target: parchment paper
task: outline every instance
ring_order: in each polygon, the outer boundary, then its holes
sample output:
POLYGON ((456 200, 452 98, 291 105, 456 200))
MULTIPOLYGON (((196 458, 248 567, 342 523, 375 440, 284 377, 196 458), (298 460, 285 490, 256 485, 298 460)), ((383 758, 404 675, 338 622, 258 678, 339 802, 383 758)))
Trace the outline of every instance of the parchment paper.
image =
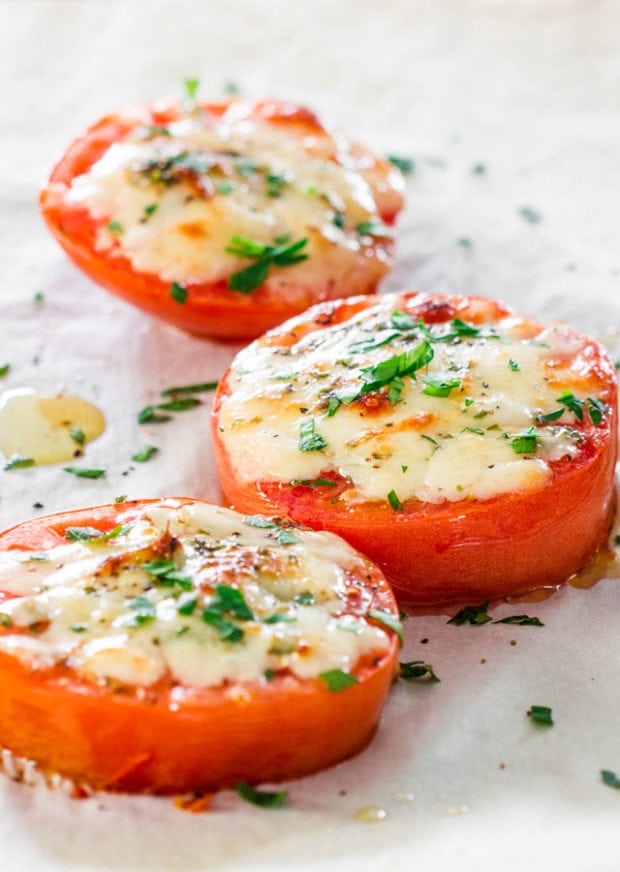
MULTIPOLYGON (((132 498, 182 494, 219 500, 209 437, 209 402, 157 428, 137 425, 136 413, 167 386, 218 378, 238 347, 190 338, 115 300, 76 271, 47 234, 35 208, 38 186, 73 135, 110 109, 179 92, 183 78, 200 77, 202 96, 220 98, 231 80, 249 97, 269 95, 299 100, 317 109, 379 152, 413 156, 408 206, 401 219, 397 266, 383 288, 477 293, 497 297, 535 316, 562 318, 602 339, 619 358, 620 5, 597 0, 374 0, 203 0, 6 0, 0 3, 0 191, 0 361, 12 364, 0 387, 72 392, 94 402, 107 416, 107 431, 86 449, 87 465, 107 467, 105 480, 74 479, 55 466, 0 472, 0 526, 4 528, 39 513, 106 502, 123 493, 132 498), (148 441, 161 450, 148 464, 131 463, 130 456, 148 441), (527 221, 520 208, 533 208, 541 220, 527 221)), ((251 807, 229 792, 217 796, 210 814, 192 815, 175 809, 171 800, 101 796, 78 802, 57 791, 0 780, 0 869, 4 872, 129 872, 133 870, 332 870, 340 872, 501 868, 510 872, 547 870, 551 863, 571 872, 617 870, 620 792, 601 783, 600 769, 620 770, 620 586, 613 578, 584 591, 568 587, 543 603, 494 606, 494 617, 526 611, 539 617, 545 627, 449 627, 446 614, 407 620, 403 659, 432 662, 441 684, 395 686, 374 743, 364 754, 329 771, 290 785, 290 808, 271 812, 251 807), (532 703, 552 706, 555 726, 538 729, 525 714, 532 703), (366 805, 385 810, 384 820, 365 824, 353 816, 366 805)))

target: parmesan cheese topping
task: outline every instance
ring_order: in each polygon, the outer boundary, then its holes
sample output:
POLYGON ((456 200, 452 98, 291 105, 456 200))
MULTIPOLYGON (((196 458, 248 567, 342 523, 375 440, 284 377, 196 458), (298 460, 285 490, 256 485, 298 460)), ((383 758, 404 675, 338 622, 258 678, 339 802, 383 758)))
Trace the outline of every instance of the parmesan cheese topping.
POLYGON ((311 332, 288 348, 256 341, 236 356, 219 416, 219 430, 236 476, 243 482, 270 481, 287 482, 312 481, 331 469, 351 482, 343 497, 352 500, 385 500, 392 491, 401 502, 412 497, 429 503, 490 498, 503 493, 533 490, 545 485, 552 473, 549 463, 578 455, 582 438, 569 405, 557 401, 564 392, 592 391, 592 383, 584 375, 577 337, 560 327, 540 327, 513 315, 475 327, 459 320, 420 327, 410 316, 395 312, 395 297, 385 296, 379 303, 342 323, 311 332), (417 353, 424 365, 403 376, 398 375, 398 361, 402 373, 417 353), (540 421, 551 413, 552 420, 540 421))
MULTIPOLYGON (((371 653, 381 656, 389 646, 388 632, 364 618, 368 603, 352 609, 345 582, 347 570, 365 571, 366 562, 337 536, 280 526, 263 518, 243 518, 230 510, 198 503, 181 506, 171 500, 146 509, 140 517, 123 525, 123 516, 110 539, 70 541, 47 552, 8 551, 0 553, 0 588, 9 598, 0 603, 0 624, 10 630, 0 635, 0 650, 18 657, 31 668, 45 668, 64 662, 89 679, 147 687, 167 675, 188 688, 267 679, 278 670, 287 670, 304 680, 334 669, 351 672, 361 656, 371 653)), ((69 538, 97 534, 88 528, 69 528, 69 538)))
POLYGON ((292 241, 307 237, 307 260, 286 270, 284 281, 336 285, 346 273, 366 277, 368 288, 373 286, 389 266, 389 256, 380 239, 390 236, 379 216, 397 213, 402 204, 402 178, 396 170, 377 172, 369 164, 368 154, 357 154, 345 137, 322 134, 304 135, 289 125, 272 124, 250 116, 252 106, 237 102, 221 118, 192 112, 163 128, 139 127, 129 138, 113 145, 88 173, 75 178, 67 195, 70 203, 86 206, 94 217, 105 222, 97 241, 99 251, 119 251, 128 257, 136 271, 159 274, 163 280, 186 283, 218 281, 248 263, 225 251, 236 235, 267 245, 286 235, 292 241))

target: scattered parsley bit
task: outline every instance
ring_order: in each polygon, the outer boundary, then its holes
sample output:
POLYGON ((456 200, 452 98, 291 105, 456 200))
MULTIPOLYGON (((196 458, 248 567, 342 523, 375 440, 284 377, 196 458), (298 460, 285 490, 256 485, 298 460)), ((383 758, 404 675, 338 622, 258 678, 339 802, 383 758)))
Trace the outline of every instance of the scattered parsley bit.
POLYGON ((400 671, 399 677, 408 681, 416 681, 422 679, 427 679, 431 682, 441 682, 435 673, 432 665, 419 661, 410 661, 412 662, 399 663, 400 671))
POLYGON ((537 223, 542 220, 542 215, 538 211, 531 207, 527 206, 519 207, 518 213, 523 219, 530 223, 537 223))
POLYGON ((191 394, 203 392, 209 392, 215 390, 218 385, 218 381, 212 381, 206 382, 182 386, 174 386, 161 391, 161 395, 165 397, 187 394, 191 394))
POLYGON ((282 174, 267 173, 265 177, 266 181, 266 192, 267 196, 275 198, 281 196, 282 190, 288 182, 286 176, 282 174))
POLYGON ((304 605, 311 605, 316 602, 316 598, 314 594, 308 591, 296 595, 294 598, 295 602, 304 605))
POLYGON ((191 598, 182 603, 177 609, 178 614, 186 616, 192 615, 195 610, 197 606, 198 602, 196 598, 191 598))
POLYGON ((467 606, 462 609, 446 623, 461 626, 459 625, 469 624, 475 626, 479 626, 492 620, 488 612, 488 601, 479 605, 473 606, 467 606))
POLYGON ((338 229, 343 229, 345 225, 345 218, 343 213, 339 211, 335 211, 332 222, 338 229))
POLYGON ((171 284, 169 293, 171 298, 181 305, 185 304, 187 300, 188 293, 187 289, 175 281, 171 284))
POLYGON ((468 249, 472 247, 472 242, 471 238, 467 237, 459 237, 457 240, 458 245, 463 248, 468 249))
POLYGON ((87 624, 79 624, 75 623, 70 625, 70 629, 72 632, 79 633, 87 632, 89 628, 87 624))
POLYGON ((8 614, 0 612, 0 627, 10 628, 14 625, 12 619, 8 614))
POLYGON ((530 427, 528 430, 514 436, 507 441, 513 449, 516 454, 532 454, 536 452, 537 443, 540 438, 539 434, 536 433, 534 427, 530 427))
POLYGON ((297 620, 295 617, 285 614, 279 613, 275 613, 263 619, 262 623, 270 625, 280 623, 291 623, 297 620))
POLYGON ((403 376, 414 376, 416 371, 428 365, 434 356, 434 352, 428 341, 424 340, 414 348, 379 363, 374 366, 361 369, 360 377, 365 383, 360 393, 374 392, 388 386, 388 398, 393 405, 400 401, 402 391, 404 387, 403 376))
POLYGON ((224 84, 223 88, 225 93, 229 96, 238 96, 241 92, 239 85, 235 82, 231 80, 227 80, 224 84))
POLYGON ((308 243, 308 237, 289 243, 289 236, 277 237, 272 245, 266 245, 241 236, 233 236, 225 251, 238 257, 256 260, 254 264, 230 275, 228 279, 228 288, 247 295, 264 283, 272 266, 285 267, 291 266, 307 259, 308 255, 302 251, 308 243))
POLYGON ((1 378, 7 375, 10 370, 10 366, 9 362, 4 364, 0 365, 0 378, 1 378))
POLYGON ((391 314, 390 319, 391 322, 394 327, 401 331, 415 330, 416 324, 412 317, 408 313, 397 310, 391 314))
POLYGON ((134 454, 133 454, 131 459, 136 462, 142 463, 146 462, 151 459, 154 455, 158 453, 159 449, 158 447, 151 445, 146 445, 144 447, 134 454))
POLYGON ((620 789, 620 780, 613 771, 609 770, 601 770, 600 773, 601 779, 605 785, 618 789, 620 789))
POLYGON ((614 544, 618 546, 620 545, 620 535, 616 535, 614 538, 614 544))
POLYGON ((381 221, 373 220, 368 220, 358 223, 356 226, 356 232, 362 236, 371 236, 377 238, 392 238, 392 232, 390 228, 381 221))
POLYGON ((322 450, 327 447, 327 443, 321 435, 315 431, 315 420, 312 418, 300 422, 299 433, 299 450, 303 452, 318 451, 322 450))
POLYGON ((114 503, 116 504, 120 504, 124 503, 127 499, 127 495, 120 495, 114 498, 114 503))
POLYGON ((144 213, 145 217, 151 217, 157 210, 160 204, 156 203, 153 203, 144 207, 144 213))
POLYGON ((222 196, 226 196, 232 193, 234 189, 233 183, 227 180, 225 180, 216 184, 216 192, 222 196))
POLYGON ((139 596, 129 605, 134 614, 125 623, 126 626, 137 627, 154 620, 156 616, 156 606, 150 600, 143 596, 139 596))
POLYGON ((392 489, 387 495, 387 500, 389 504, 394 511, 399 511, 403 509, 403 506, 396 492, 392 489))
POLYGON ((160 559, 152 561, 146 562, 141 567, 156 578, 163 586, 179 588, 177 592, 194 590, 194 584, 191 578, 179 571, 174 561, 167 559, 160 559))
POLYGON ((403 175, 409 175, 413 173, 415 167, 414 160, 408 157, 392 155, 387 155, 387 160, 393 165, 399 169, 403 175))
POLYGON ((528 713, 532 720, 539 724, 546 725, 553 725, 552 710, 550 707, 538 705, 532 705, 528 713))
POLYGON ((550 413, 542 415, 536 417, 537 422, 542 423, 548 423, 556 421, 561 418, 565 411, 562 407, 559 409, 550 413))
POLYGON ((95 544, 103 543, 119 536, 128 533, 131 528, 130 525, 121 525, 119 524, 109 531, 105 533, 98 529, 89 526, 79 527, 70 526, 65 529, 65 538, 69 541, 74 541, 91 542, 95 544))
POLYGON ((68 467, 63 467, 63 471, 81 478, 94 479, 98 479, 106 475, 106 469, 102 468, 96 468, 76 467, 70 466, 68 467))
POLYGON ((319 673, 318 678, 324 682, 330 692, 340 692, 358 683, 358 679, 354 676, 339 669, 333 669, 319 673))
POLYGON ((239 781, 235 788, 238 794, 246 801, 254 805, 265 808, 280 808, 285 805, 288 797, 288 791, 271 791, 259 790, 250 786, 244 781, 239 781))
POLYGON ((517 372, 521 370, 520 366, 514 359, 510 358, 507 360, 509 366, 512 371, 517 372))
POLYGON ((117 220, 113 220, 108 223, 106 228, 109 233, 116 235, 122 235, 124 232, 124 228, 122 224, 117 220))
POLYGON ((421 390, 422 394, 428 395, 434 397, 445 398, 449 396, 452 390, 453 390, 461 386, 461 380, 442 381, 430 378, 425 378, 424 383, 425 387, 421 390))
POLYGON ((248 525, 266 529, 272 529, 278 531, 278 544, 283 545, 296 544, 301 541, 290 528, 283 527, 279 524, 264 517, 260 516, 245 516, 243 522, 248 525))
POLYGON ((181 398, 173 399, 164 403, 158 404, 155 408, 158 410, 166 412, 180 412, 189 410, 201 405, 201 401, 199 399, 190 396, 181 398))
POLYGON ((485 431, 481 428, 468 426, 463 428, 461 432, 470 432, 477 435, 485 435, 485 431))
POLYGON ((197 78, 184 79, 184 83, 186 97, 188 101, 192 102, 192 103, 196 101, 198 91, 200 84, 200 80, 197 78))
POLYGON ((151 405, 142 409, 138 414, 137 419, 139 424, 154 423, 163 423, 172 420, 171 415, 164 415, 157 413, 155 406, 151 405))
POLYGON ((353 353, 357 353, 369 351, 390 343, 393 339, 398 338, 402 333, 398 330, 381 330, 373 337, 356 341, 349 346, 349 350, 353 353))
POLYGON ((70 430, 69 434, 71 439, 81 446, 85 444, 86 437, 84 432, 79 426, 73 425, 70 430))
POLYGON ((482 163, 477 163, 472 166, 471 172, 475 175, 484 175, 486 172, 486 165, 482 163))
POLYGON ((328 487, 337 487, 338 483, 334 481, 319 477, 317 479, 311 480, 292 480, 290 483, 291 486, 319 487, 323 486, 328 487))
POLYGON ((593 424, 598 427, 601 424, 603 415, 608 411, 609 407, 598 399, 587 397, 588 409, 593 424))
POLYGON ((33 302, 35 306, 39 307, 43 304, 44 300, 44 296, 43 292, 39 291, 38 291, 34 294, 33 301, 33 302))
POLYGON ((525 626, 536 626, 540 627, 545 626, 538 617, 531 617, 527 615, 511 615, 499 620, 494 621, 495 624, 505 624, 525 626))
POLYGON ((367 616, 382 624, 396 633, 400 639, 401 645, 404 640, 404 634, 403 627, 400 621, 388 613, 378 610, 373 609, 368 611, 367 616))
POLYGON ((33 458, 15 454, 4 464, 3 469, 7 471, 15 469, 30 467, 35 464, 35 460, 33 458))

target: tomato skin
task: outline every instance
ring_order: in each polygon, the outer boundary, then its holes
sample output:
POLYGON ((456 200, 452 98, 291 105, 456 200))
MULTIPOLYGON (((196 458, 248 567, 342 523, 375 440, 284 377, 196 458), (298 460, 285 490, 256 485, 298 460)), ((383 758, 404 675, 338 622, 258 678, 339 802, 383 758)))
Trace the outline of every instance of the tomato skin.
MULTIPOLYGON (((397 634, 390 632, 390 643, 386 655, 356 664, 354 672, 359 682, 340 693, 331 693, 320 679, 300 680, 289 674, 277 675, 270 681, 236 683, 226 687, 184 688, 166 678, 147 688, 105 686, 82 678, 65 665, 31 669, 6 653, 0 653, 0 745, 19 757, 34 759, 42 769, 100 790, 165 794, 233 787, 240 779, 250 783, 271 782, 300 777, 334 764, 362 750, 374 735, 382 706, 395 672, 398 643, 397 634)), ((63 542, 66 526, 93 526, 104 531, 112 529, 121 517, 125 523, 147 506, 163 502, 158 499, 70 512, 36 519, 0 534, 0 550, 48 549, 63 542)), ((367 577, 352 577, 351 584, 371 588, 374 607, 399 615, 391 593, 379 570, 368 566, 367 577)), ((175 507, 196 501, 181 498, 173 501, 175 507)))
MULTIPOLYGON (((394 511, 386 501, 351 501, 335 499, 347 487, 315 487, 260 480, 248 485, 238 479, 219 431, 219 412, 229 392, 227 373, 221 381, 213 406, 212 429, 218 474, 226 499, 239 511, 281 514, 306 525, 339 534, 381 567, 402 607, 490 600, 563 584, 606 541, 615 504, 614 475, 618 449, 617 394, 615 369, 603 349, 591 340, 580 336, 583 364, 609 409, 598 428, 584 422, 585 444, 577 458, 551 463, 553 477, 549 485, 529 492, 503 494, 491 499, 433 504, 412 500, 405 502, 402 511, 394 511)), ((272 346, 291 345, 308 332, 343 321, 377 303, 378 297, 362 297, 313 308, 308 314, 258 340, 272 346)), ((415 314, 429 324, 459 316, 481 324, 490 316, 501 317, 510 312, 505 306, 480 298, 443 297, 435 294, 415 314)), ((397 307, 409 312, 416 309, 417 294, 401 294, 397 307)), ((337 482, 340 477, 328 467, 320 475, 337 482)))
MULTIPOLYGON (((97 234, 107 222, 95 219, 84 205, 69 202, 67 194, 72 181, 88 170, 115 144, 143 125, 162 125, 177 120, 183 114, 180 105, 171 103, 146 106, 104 117, 73 141, 52 172, 47 186, 40 193, 39 206, 49 229, 71 260, 96 283, 148 313, 190 333, 222 339, 249 340, 303 311, 314 303, 347 295, 374 292, 382 274, 391 267, 394 245, 392 238, 377 240, 371 247, 382 252, 381 274, 360 264, 350 270, 344 282, 335 282, 326 274, 321 281, 292 280, 281 270, 248 295, 229 290, 226 278, 203 282, 189 281, 181 283, 188 293, 185 303, 181 304, 171 296, 171 282, 154 273, 136 270, 129 259, 119 250, 107 251, 97 250, 97 234)), ((303 137, 330 137, 330 132, 312 112, 297 104, 265 99, 252 105, 249 117, 263 121, 275 127, 284 127, 300 138, 300 150, 303 137)), ((392 165, 356 144, 348 143, 349 154, 362 160, 368 171, 376 174, 391 194, 379 211, 380 219, 388 226, 393 226, 402 205, 402 178, 392 165)), ((201 109, 215 117, 223 115, 235 102, 201 104, 201 109)), ((335 145, 332 161, 339 163, 335 145)))

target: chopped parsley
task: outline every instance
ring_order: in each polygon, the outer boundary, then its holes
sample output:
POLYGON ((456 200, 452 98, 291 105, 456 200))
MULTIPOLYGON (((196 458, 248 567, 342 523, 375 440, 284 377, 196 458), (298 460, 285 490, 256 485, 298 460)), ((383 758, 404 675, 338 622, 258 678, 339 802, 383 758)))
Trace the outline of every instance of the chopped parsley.
POLYGON ((368 611, 368 617, 369 617, 397 633, 402 645, 404 638, 404 634, 403 627, 400 621, 390 614, 380 610, 373 609, 368 611))
POLYGON ((302 251, 308 243, 308 238, 303 238, 291 243, 289 241, 290 236, 286 235, 275 238, 274 244, 268 245, 260 243, 242 236, 233 236, 225 250, 229 253, 238 257, 252 259, 255 263, 230 275, 228 279, 228 287, 232 290, 245 294, 249 294, 265 282, 272 266, 283 267, 289 267, 307 259, 308 255, 302 251))
POLYGON ((337 487, 338 483, 329 479, 319 477, 313 480, 292 480, 290 483, 291 486, 320 487, 324 486, 327 487, 337 487))
POLYGON ((10 366, 9 362, 4 364, 0 365, 0 378, 1 378, 7 375, 10 370, 10 366))
POLYGON ((601 770, 600 773, 601 779, 605 785, 618 789, 620 789, 620 780, 613 771, 609 770, 601 770))
POLYGON ((184 80, 184 84, 185 92, 187 100, 191 102, 195 102, 197 97, 198 90, 200 85, 200 80, 197 78, 189 78, 184 80))
POLYGON ((516 454, 532 454, 536 452, 537 443, 541 436, 536 432, 534 427, 530 427, 529 429, 510 438, 508 442, 516 454))
POLYGON ((226 180, 220 182, 216 185, 216 189, 217 193, 223 196, 227 196, 233 192, 234 188, 233 182, 226 180))
POLYGON ((159 204, 157 203, 153 203, 144 207, 144 213, 145 217, 150 217, 157 211, 159 204))
POLYGON ((399 402, 404 385, 403 378, 407 376, 415 377, 416 371, 428 365, 434 356, 434 352, 428 341, 424 340, 413 348, 379 363, 374 366, 362 368, 360 372, 360 377, 365 383, 361 390, 362 394, 388 388, 388 398, 393 405, 399 402))
POLYGON ((296 595, 294 598, 295 602, 304 605, 313 605, 316 601, 316 596, 311 592, 307 591, 296 595))
POLYGON ((328 691, 335 693, 340 692, 358 683, 358 679, 352 675, 339 669, 333 669, 319 673, 318 678, 326 684, 328 691))
POLYGON ((391 238, 392 232, 390 228, 381 221, 373 220, 367 220, 357 224, 356 229, 357 233, 362 236, 371 236, 377 238, 391 238))
POLYGON ((462 609, 455 615, 447 621, 448 624, 460 625, 469 624, 475 626, 480 626, 487 622, 491 621, 491 617, 488 613, 488 604, 490 603, 486 602, 479 605, 471 606, 467 606, 462 609))
POLYGON ((284 187, 288 184, 288 180, 284 174, 267 173, 265 177, 266 181, 266 194, 270 197, 275 198, 280 196, 284 187))
POLYGON ((552 710, 550 707, 542 705, 532 705, 528 713, 532 720, 537 723, 543 725, 553 725, 552 710))
POLYGON ((158 447, 151 445, 146 445, 144 447, 134 454, 133 454, 131 459, 136 462, 142 463, 146 462, 151 459, 154 455, 158 453, 159 449, 158 447))
POLYGON ((486 165, 483 163, 477 163, 472 166, 471 172, 475 175, 484 175, 486 172, 486 165))
POLYGON ((81 446, 85 445, 86 437, 84 432, 79 426, 73 425, 70 430, 69 433, 71 439, 81 446))
POLYGON ((312 418, 300 422, 299 433, 299 450, 303 452, 318 451, 322 450, 327 447, 327 443, 321 435, 315 431, 315 420, 312 418))
POLYGON ((272 529, 278 532, 278 545, 284 545, 296 544, 301 541, 297 535, 289 528, 283 526, 262 516, 245 516, 243 522, 248 525, 266 529, 272 529))
POLYGON ((429 682, 440 682, 440 680, 434 671, 433 666, 422 661, 411 661, 399 663, 400 671, 399 677, 408 681, 416 681, 422 679, 428 679, 429 682))
POLYGON ((76 467, 70 466, 68 467, 63 467, 63 471, 80 478, 97 479, 104 477, 106 474, 106 469, 102 468, 96 468, 76 467))
POLYGON ((12 619, 8 614, 0 612, 0 627, 10 628, 14 625, 12 619))
POLYGON ((108 223, 106 228, 108 232, 114 235, 122 235, 124 232, 124 228, 122 224, 117 220, 113 220, 108 223))
POLYGON ((461 386, 461 381, 459 380, 444 381, 430 378, 423 379, 425 387, 422 390, 422 394, 428 395, 434 397, 444 398, 449 396, 452 391, 461 386))
POLYGON ((511 615, 499 620, 494 621, 495 624, 504 624, 524 626, 536 626, 540 627, 545 626, 538 617, 525 615, 511 615))
POLYGON ((403 509, 403 506, 399 498, 394 489, 392 489, 387 495, 387 500, 389 504, 394 511, 399 511, 403 509))
POLYGON ((177 398, 157 405, 155 409, 166 412, 177 412, 186 411, 194 408, 201 404, 200 400, 192 396, 177 398))
POLYGON ((33 301, 35 306, 39 307, 43 304, 45 297, 44 298, 44 293, 40 291, 38 291, 34 294, 33 301))
POLYGON ((163 397, 206 392, 210 392, 216 389, 218 385, 218 381, 208 381, 210 382, 205 382, 167 388, 160 392, 163 397))
POLYGON ((14 469, 30 467, 34 465, 35 461, 33 458, 15 454, 4 464, 3 469, 8 471, 14 469))
POLYGON ((403 175, 409 175, 413 173, 415 166, 413 158, 394 155, 387 155, 387 160, 393 165, 399 169, 403 175))
POLYGON ((130 605, 133 615, 125 622, 125 626, 138 627, 155 619, 156 615, 156 605, 144 596, 138 596, 130 605))
POLYGON ((280 808, 285 805, 288 797, 288 791, 273 791, 259 790, 249 785, 244 781, 239 781, 235 788, 238 794, 246 801, 254 805, 265 808, 280 808))
POLYGON ((530 223, 536 224, 542 220, 542 215, 538 211, 533 208, 529 206, 523 206, 519 208, 518 213, 523 219, 530 223))
POLYGON ((171 298, 176 302, 181 305, 185 304, 187 300, 188 294, 187 289, 175 281, 171 284, 169 293, 171 298))
POLYGON ((520 366, 514 359, 510 358, 507 360, 509 366, 512 371, 517 372, 521 370, 520 366))
POLYGON ((156 410, 157 406, 149 405, 142 409, 138 414, 137 419, 139 424, 154 423, 163 423, 172 420, 170 415, 159 414, 156 410))
POLYGON ((154 576, 161 585, 174 588, 177 594, 183 591, 190 591, 194 590, 194 584, 191 578, 179 571, 174 561, 167 559, 159 559, 154 561, 150 561, 142 564, 142 568, 154 576))
POLYGON ((93 544, 99 544, 118 537, 118 536, 127 534, 131 528, 130 525, 121 525, 119 524, 107 532, 103 532, 99 529, 88 526, 81 527, 75 526, 70 526, 65 529, 65 538, 69 541, 91 542, 93 544))

